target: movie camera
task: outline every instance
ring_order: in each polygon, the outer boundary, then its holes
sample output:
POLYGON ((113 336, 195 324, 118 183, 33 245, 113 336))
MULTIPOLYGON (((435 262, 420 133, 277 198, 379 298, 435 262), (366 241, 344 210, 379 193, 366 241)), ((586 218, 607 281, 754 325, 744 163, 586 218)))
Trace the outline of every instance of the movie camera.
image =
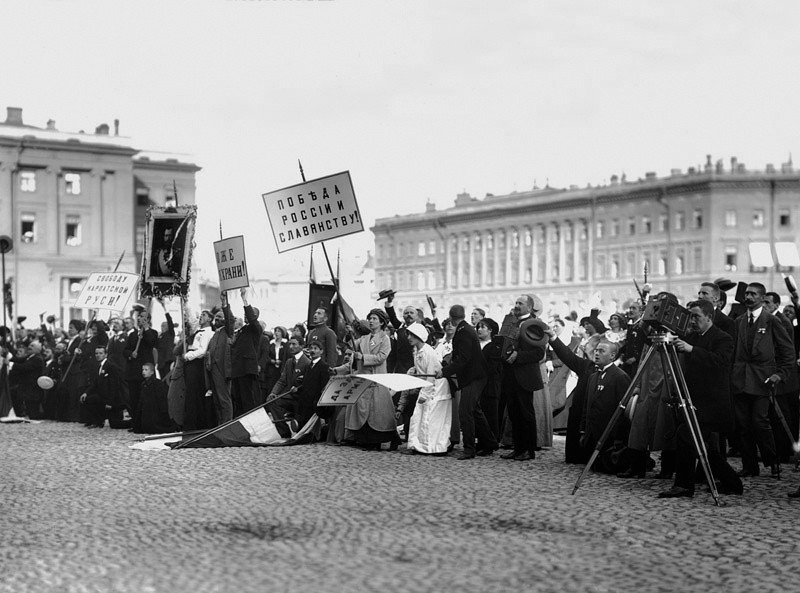
POLYGON ((668 331, 677 335, 682 338, 686 336, 689 332, 689 326, 691 315, 690 311, 679 304, 677 298, 673 295, 666 293, 661 293, 648 298, 642 320, 652 327, 657 331, 664 332, 668 331))

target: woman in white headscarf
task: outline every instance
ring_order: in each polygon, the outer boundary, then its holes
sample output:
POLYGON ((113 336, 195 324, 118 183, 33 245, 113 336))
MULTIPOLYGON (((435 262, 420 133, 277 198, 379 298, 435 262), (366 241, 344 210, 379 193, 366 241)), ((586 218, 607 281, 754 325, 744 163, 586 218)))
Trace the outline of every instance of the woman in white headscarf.
POLYGON ((409 341, 414 348, 414 367, 408 370, 409 374, 418 375, 428 381, 429 385, 421 388, 409 426, 408 447, 404 454, 426 453, 446 455, 449 446, 452 415, 452 400, 447 379, 434 380, 434 375, 441 370, 442 365, 434 349, 426 343, 428 339, 428 331, 419 323, 412 323, 407 329, 409 341))

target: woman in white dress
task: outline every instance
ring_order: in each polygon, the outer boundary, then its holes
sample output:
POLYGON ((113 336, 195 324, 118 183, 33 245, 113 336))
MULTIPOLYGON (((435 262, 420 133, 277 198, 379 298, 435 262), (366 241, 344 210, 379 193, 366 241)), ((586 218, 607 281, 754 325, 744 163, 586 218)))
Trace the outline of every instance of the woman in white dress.
POLYGON ((424 453, 446 455, 449 446, 452 414, 452 400, 448 383, 446 379, 435 380, 433 376, 441 370, 442 366, 436 353, 431 346, 427 344, 428 332, 425 327, 418 323, 414 323, 407 327, 409 341, 415 349, 414 366, 407 373, 424 376, 430 385, 421 388, 409 426, 408 447, 404 454, 424 453))

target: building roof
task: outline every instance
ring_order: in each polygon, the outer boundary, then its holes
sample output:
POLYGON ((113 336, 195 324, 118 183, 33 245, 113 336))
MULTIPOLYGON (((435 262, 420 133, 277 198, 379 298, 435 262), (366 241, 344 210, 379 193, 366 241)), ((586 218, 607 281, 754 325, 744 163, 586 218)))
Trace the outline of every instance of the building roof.
POLYGON ((637 181, 619 181, 615 175, 609 185, 581 188, 573 186, 568 189, 549 187, 501 195, 488 194, 482 200, 463 193, 458 195, 453 206, 443 210, 436 210, 435 206, 429 203, 425 212, 381 218, 377 219, 371 230, 406 227, 411 228, 424 224, 442 224, 480 217, 530 213, 532 211, 557 210, 639 199, 654 199, 704 189, 712 185, 739 186, 744 187, 774 182, 795 184, 800 183, 800 172, 794 169, 791 162, 786 163, 777 171, 769 164, 766 171, 749 171, 732 159, 732 171, 722 171, 719 162, 715 168, 708 165, 701 172, 692 167, 686 172, 674 169, 669 176, 659 178, 653 173, 648 173, 645 178, 637 181))

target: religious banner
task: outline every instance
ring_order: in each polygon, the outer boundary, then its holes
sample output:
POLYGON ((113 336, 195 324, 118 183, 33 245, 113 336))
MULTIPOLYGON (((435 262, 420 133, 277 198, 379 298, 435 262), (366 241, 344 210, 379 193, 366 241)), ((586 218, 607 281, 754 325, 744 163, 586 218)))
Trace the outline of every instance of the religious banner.
POLYGON ((391 373, 383 374, 355 375, 340 375, 331 377, 323 393, 318 402, 317 406, 350 405, 355 404, 360 397, 376 383, 380 384, 396 392, 420 388, 431 384, 426 380, 412 375, 391 373))
POLYGON ((197 208, 194 204, 169 208, 150 206, 146 212, 145 245, 141 276, 140 292, 142 297, 186 296, 188 292, 194 243, 194 237, 197 208))
POLYGON ((225 291, 249 286, 249 280, 246 262, 244 241, 244 237, 240 235, 224 239, 214 242, 215 255, 219 279, 219 287, 221 291, 225 291))
POLYGON ((262 195, 274 238, 279 253, 327 240, 363 231, 363 225, 353 189, 349 171, 340 173, 295 185, 262 195))
POLYGON ((101 309, 103 310, 124 311, 130 296, 134 294, 139 277, 137 274, 124 272, 96 272, 91 274, 85 283, 74 305, 75 308, 101 309))

